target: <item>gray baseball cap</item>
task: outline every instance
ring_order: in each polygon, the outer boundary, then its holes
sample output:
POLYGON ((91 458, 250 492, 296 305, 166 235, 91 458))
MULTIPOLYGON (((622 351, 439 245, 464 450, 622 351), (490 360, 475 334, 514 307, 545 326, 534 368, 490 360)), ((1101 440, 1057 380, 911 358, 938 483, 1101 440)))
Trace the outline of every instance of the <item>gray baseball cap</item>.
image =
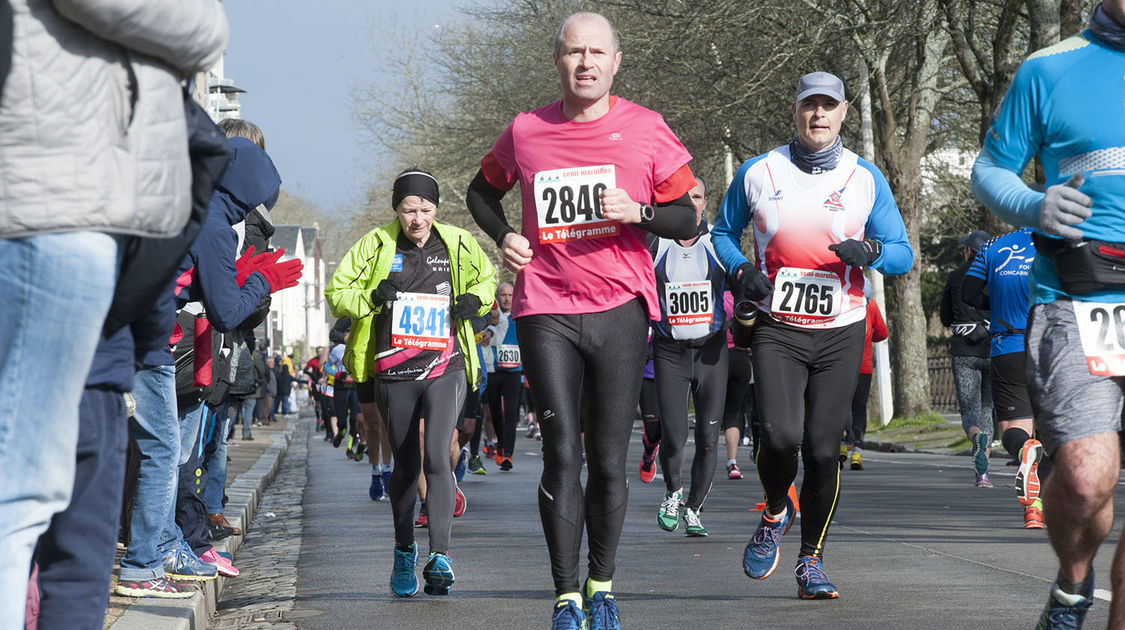
POLYGON ((979 251, 983 246, 991 237, 988 232, 981 230, 976 230, 961 238, 957 242, 959 246, 967 246, 974 250, 979 251))
POLYGON ((831 73, 818 71, 806 74, 800 77, 797 86, 795 101, 800 101, 812 95, 819 94, 828 96, 839 102, 845 101, 843 81, 831 73))

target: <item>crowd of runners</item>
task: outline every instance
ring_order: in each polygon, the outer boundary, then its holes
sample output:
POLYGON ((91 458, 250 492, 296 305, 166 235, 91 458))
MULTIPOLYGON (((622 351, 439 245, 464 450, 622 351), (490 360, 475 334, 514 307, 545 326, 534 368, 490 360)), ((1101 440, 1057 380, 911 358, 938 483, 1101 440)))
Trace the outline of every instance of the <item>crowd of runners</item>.
MULTIPOLYGON (((324 292, 336 320, 329 340, 303 368, 266 365, 250 333, 271 293, 295 284, 302 269, 267 252, 268 222, 256 221, 276 200, 280 184, 259 129, 241 120, 223 126, 222 146, 232 166, 218 171, 207 220, 167 286, 125 317, 109 305, 113 284, 98 298, 119 324, 97 347, 97 329, 75 361, 92 359, 102 380, 73 388, 84 418, 119 415, 117 391, 134 388, 137 407, 129 426, 142 456, 130 518, 134 536, 121 563, 117 592, 137 596, 190 597, 183 581, 238 575, 231 559, 208 542, 235 531, 221 514, 227 438, 239 416, 248 440, 253 420, 304 378, 325 446, 371 469, 370 500, 388 501, 394 525, 390 588, 394 596, 448 595, 455 584, 453 520, 467 512, 464 477, 514 471, 520 426, 543 446, 538 503, 555 595, 546 618, 556 630, 621 628, 614 586, 616 552, 625 521, 630 435, 641 420, 640 482, 664 481, 664 500, 651 506, 658 529, 706 538, 706 503, 717 470, 740 481, 739 448, 748 446, 765 496, 740 562, 749 579, 769 579, 781 562, 780 544, 801 510, 799 538, 790 552, 798 598, 835 600, 842 593, 829 577, 824 554, 845 468, 861 471, 874 343, 892 337, 872 293, 872 274, 906 274, 915 254, 887 180, 876 166, 842 145, 840 132, 850 104, 841 78, 818 70, 795 78, 792 140, 748 160, 736 170, 721 199, 691 167, 692 157, 660 114, 610 93, 623 56, 616 30, 601 14, 577 13, 560 23, 552 50, 562 98, 514 118, 483 157, 463 200, 481 231, 494 241, 515 284, 500 283, 497 268, 470 232, 440 220, 443 185, 422 164, 400 172, 391 190, 392 220, 367 232, 344 256, 324 292), (213 367, 226 389, 202 386, 200 354, 227 358, 213 367), (105 367, 123 351, 138 356, 136 377, 105 367), (502 198, 519 185, 519 229, 509 221, 502 198), (110 343, 120 330, 131 337, 125 349, 110 343), (589 549, 584 577, 579 556, 584 535, 589 549), (712 199, 717 199, 714 225, 705 218, 712 199)), ((1112 527, 1125 370, 1125 206, 1125 126, 1101 124, 1125 68, 1125 0, 1104 0, 1083 32, 1029 58, 1016 73, 972 170, 972 192, 995 214, 1020 228, 994 238, 977 231, 961 239, 966 261, 946 285, 941 319, 953 329, 953 369, 978 487, 989 488, 989 452, 998 443, 1017 461, 1016 492, 1028 528, 1044 528, 1061 565, 1036 628, 1078 628, 1094 599, 1093 555, 1112 527), (1020 177, 1035 156, 1046 181, 1030 187, 1020 177)), ((45 626, 60 625, 61 574, 75 563, 66 528, 88 521, 99 496, 116 505, 111 485, 85 483, 96 470, 81 437, 77 476, 35 494, 14 486, 0 495, 0 534, 12 549, 0 615, 18 618, 35 541, 45 626)), ((0 287, 18 296, 25 235, 58 231, 46 225, 5 233, 0 241, 0 287)), ((1125 557, 1114 558, 1111 627, 1125 627, 1125 557)), ((22 316, 5 306, 3 349, 19 354, 22 316)), ((0 438, 0 464, 30 466, 0 438)), ((196 66, 209 50, 161 51, 187 56, 180 70, 196 66)), ((29 378, 0 362, 0 382, 18 384, 29 378)), ((18 103, 0 108, 0 125, 20 116, 18 103)), ((132 227, 92 224, 92 228, 141 233, 132 227)), ((8 395, 0 404, 31 404, 8 395)))
MULTIPOLYGON (((750 444, 765 498, 759 523, 743 552, 742 569, 752 579, 768 579, 780 564, 780 541, 802 511, 794 574, 800 599, 834 599, 841 593, 827 576, 823 552, 841 490, 841 469, 864 470, 862 448, 872 371, 871 344, 889 337, 882 313, 871 296, 871 273, 904 274, 915 256, 889 185, 879 169, 843 146, 838 133, 849 109, 842 80, 826 72, 801 75, 792 103, 794 139, 740 165, 718 207, 714 227, 704 219, 710 196, 705 180, 690 169, 691 157, 659 114, 610 93, 622 56, 616 32, 601 15, 579 12, 558 28, 553 54, 563 98, 514 118, 482 159, 465 201, 477 225, 495 242, 516 284, 495 287, 491 266, 471 236, 434 220, 440 199, 437 180, 419 167, 403 171, 394 183, 395 220, 371 232, 352 248, 326 291, 335 314, 365 321, 365 334, 344 344, 344 368, 373 377, 371 417, 385 425, 394 464, 391 474, 373 457, 371 499, 390 497, 395 524, 391 591, 402 598, 418 593, 417 563, 426 593, 445 595, 456 581, 450 556, 452 519, 466 511, 460 483, 467 471, 485 475, 478 440, 501 472, 515 468, 514 438, 520 418, 542 439, 543 471, 537 494, 556 597, 550 622, 555 629, 621 627, 612 581, 626 507, 628 443, 639 410, 642 426, 639 480, 649 484, 660 471, 666 494, 654 511, 658 528, 705 538, 704 504, 713 487, 720 434, 725 439, 727 478, 742 479, 737 447, 750 444), (501 199, 519 185, 520 230, 511 226, 501 199), (429 555, 423 558, 413 526, 429 526, 429 555), (584 534, 590 547, 584 580, 578 558, 584 534), (689 432, 695 432, 688 480, 683 479, 689 432)), ((1112 263, 1125 252, 1109 237, 1121 226, 1111 201, 1122 191, 1115 150, 1125 139, 1076 130, 1089 152, 1078 156, 1054 126, 1060 110, 1047 99, 1066 64, 1122 66, 1120 4, 1106 5, 1083 34, 1032 58, 1021 68, 974 168, 973 188, 982 202, 1022 229, 991 239, 979 232, 962 239, 967 264, 951 277, 942 316, 955 332, 954 369, 979 487, 991 487, 987 463, 994 436, 1017 461, 1016 492, 1028 529, 1056 523, 1049 536, 1062 565, 1038 628, 1078 627, 1092 602, 1092 552, 1108 532, 1122 402, 1120 344, 1114 345, 1121 281, 1112 263), (1038 191, 1023 184, 1018 175, 1039 154, 1048 180, 1038 191), (1098 417, 1074 393, 1093 390, 1098 417), (1041 479, 1066 509, 1040 498, 1041 479), (1103 472, 1081 458, 1105 457, 1103 472)), ((320 413, 328 441, 339 420, 320 413)))

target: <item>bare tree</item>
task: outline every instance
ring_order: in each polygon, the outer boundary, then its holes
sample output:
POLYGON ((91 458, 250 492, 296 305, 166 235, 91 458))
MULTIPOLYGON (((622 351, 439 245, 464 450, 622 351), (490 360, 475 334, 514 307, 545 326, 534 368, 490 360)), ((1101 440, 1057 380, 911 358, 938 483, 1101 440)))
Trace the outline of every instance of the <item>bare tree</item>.
MULTIPOLYGON (((466 27, 445 29, 422 50, 404 44, 392 85, 369 86, 357 113, 400 168, 414 163, 434 170, 443 188, 443 218, 476 231, 459 198, 494 140, 515 115, 559 98, 558 78, 551 63, 552 40, 560 20, 578 7, 606 14, 619 30, 625 59, 614 92, 661 112, 695 158, 691 168, 707 176, 715 192, 723 189, 722 165, 728 153, 737 163, 789 141, 794 133, 790 109, 796 77, 813 70, 828 70, 841 76, 849 86, 870 85, 876 138, 876 161, 887 175, 918 257, 914 271, 891 281, 889 322, 896 342, 892 358, 898 415, 914 415, 929 408, 925 323, 920 281, 925 265, 923 231, 956 223, 935 219, 934 213, 972 214, 946 201, 928 198, 923 186, 922 159, 936 149, 951 147, 974 151, 988 114, 999 99, 1029 35, 1019 0, 800 0, 797 6, 788 1, 590 0, 579 5, 559 0, 509 0, 470 10, 466 27), (860 59, 867 65, 865 75, 856 71, 860 59)), ((858 146, 858 115, 845 121, 844 143, 858 146)), ((518 195, 505 198, 509 220, 519 225, 518 195)), ((375 195, 371 212, 387 206, 375 195)))

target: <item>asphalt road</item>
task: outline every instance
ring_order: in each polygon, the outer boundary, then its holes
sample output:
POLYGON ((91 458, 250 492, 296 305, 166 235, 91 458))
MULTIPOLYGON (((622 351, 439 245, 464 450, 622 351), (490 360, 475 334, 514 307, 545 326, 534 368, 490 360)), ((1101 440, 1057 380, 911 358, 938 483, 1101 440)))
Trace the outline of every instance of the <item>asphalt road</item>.
MULTIPOLYGON (((968 457, 867 452, 867 470, 843 472, 842 499, 826 545, 825 570, 842 594, 837 601, 799 601, 792 570, 799 544, 797 526, 781 542, 782 563, 771 579, 752 581, 741 572, 741 553, 759 518, 747 510, 763 495, 747 448, 739 449, 746 479, 732 482, 719 470, 702 517, 711 537, 700 539, 658 530, 654 517, 664 491, 662 479, 642 485, 635 473, 641 450, 639 429, 631 442, 629 511, 618 555, 614 584, 624 628, 920 628, 1023 629, 1033 627, 1057 567, 1043 530, 1024 530, 1012 483, 1015 469, 993 460, 993 489, 975 489, 968 457)), ((295 498, 294 484, 304 484, 300 508, 283 513, 261 545, 248 547, 239 561, 253 568, 258 590, 282 601, 283 619, 301 629, 388 628, 549 628, 553 592, 535 496, 541 466, 540 443, 520 436, 513 472, 503 473, 491 462, 486 476, 468 475, 462 485, 468 499, 468 513, 454 521, 452 553, 457 580, 449 597, 394 598, 388 588, 393 543, 390 504, 368 499, 369 464, 348 460, 313 432, 307 419, 294 437, 294 448, 283 463, 279 479, 290 479, 288 490, 295 498), (297 560, 296 580, 270 588, 270 564, 288 569, 297 560), (269 559, 271 536, 295 548, 269 559)), ((1097 588, 1108 589, 1112 544, 1096 560, 1097 588)), ((1104 627, 1109 607, 1103 589, 1085 627, 1104 627)), ((237 588, 224 594, 224 614, 231 620, 240 613, 237 588)), ((426 548, 426 530, 416 530, 423 552, 426 548)))

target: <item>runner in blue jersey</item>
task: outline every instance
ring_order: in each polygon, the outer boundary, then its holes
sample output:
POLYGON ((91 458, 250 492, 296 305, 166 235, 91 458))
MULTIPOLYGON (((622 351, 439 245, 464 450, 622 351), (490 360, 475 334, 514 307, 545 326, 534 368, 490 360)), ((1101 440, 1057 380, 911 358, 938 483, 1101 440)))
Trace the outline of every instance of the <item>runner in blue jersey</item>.
MULTIPOLYGON (((973 193, 998 216, 1013 223, 1037 228, 1037 256, 1030 273, 1032 307, 1027 337, 1029 388, 1038 434, 1055 466, 1044 490, 1048 535, 1061 566, 1037 628, 1078 628, 1093 601, 1093 557, 1113 525, 1113 495, 1121 467, 1118 437, 1123 403, 1122 334, 1125 311, 1125 279, 1119 271, 1125 231, 1125 125, 1121 125, 1123 77, 1125 73, 1125 0, 1105 0, 1094 11, 1086 31, 1033 54, 1018 68, 973 168, 973 193), (1038 157, 1046 178, 1047 192, 1036 192, 1025 185, 1019 176, 1034 155, 1038 157)), ((1119 551, 1114 560, 1110 626, 1125 624, 1125 555, 1119 551)))
POLYGON ((1016 479, 1017 498, 1024 507, 1024 528, 1043 529, 1042 503, 1039 497, 1040 481, 1039 466, 1043 451, 1043 445, 1033 437, 1032 411, 1027 385, 1026 371, 1025 334, 1029 305, 1028 276, 1036 255, 1031 228, 1024 228, 992 239, 979 250, 965 275, 961 288, 961 297, 967 304, 982 310, 991 310, 991 343, 989 369, 994 413, 998 422, 1003 446, 1019 463, 1016 479))
POLYGON ((500 312, 496 335, 492 338, 491 345, 495 360, 494 371, 485 394, 485 401, 489 406, 497 441, 496 463, 502 471, 511 471, 513 467, 513 457, 519 418, 519 402, 523 387, 523 371, 515 324, 511 317, 514 287, 508 283, 503 283, 497 288, 496 299, 500 312))

